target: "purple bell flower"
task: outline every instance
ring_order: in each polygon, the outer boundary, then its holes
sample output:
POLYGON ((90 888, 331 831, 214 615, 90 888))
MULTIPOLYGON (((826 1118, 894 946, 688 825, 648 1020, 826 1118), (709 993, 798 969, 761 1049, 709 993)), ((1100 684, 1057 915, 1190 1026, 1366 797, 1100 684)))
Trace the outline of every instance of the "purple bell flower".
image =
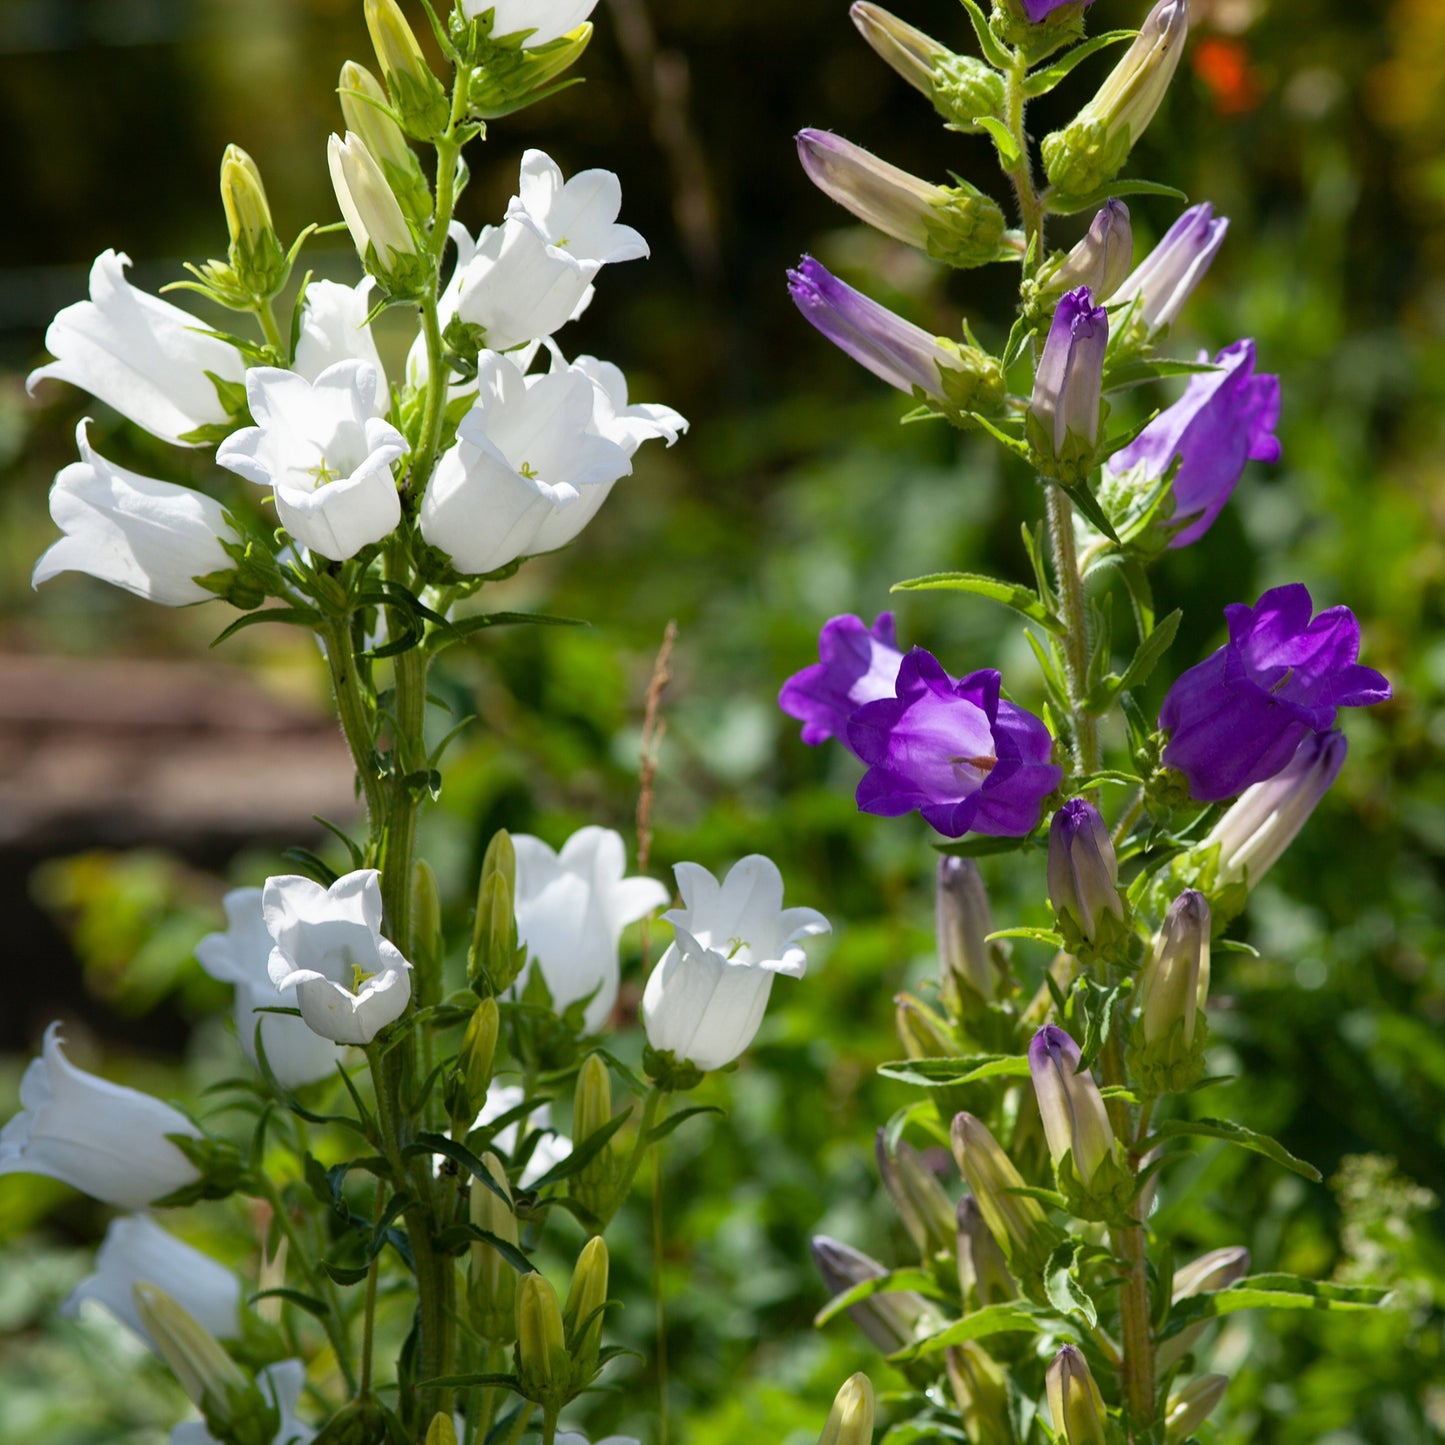
POLYGON ((1213 360, 1221 370, 1193 375, 1183 397, 1157 417, 1128 445, 1109 459, 1106 469, 1117 475, 1144 464, 1146 484, 1160 477, 1178 455, 1182 463, 1173 483, 1176 519, 1195 518, 1168 542, 1171 549, 1189 545, 1204 535, 1223 509, 1249 460, 1277 462, 1282 452, 1274 431, 1281 407, 1278 376, 1254 373, 1255 351, 1253 340, 1245 339, 1221 351, 1213 360))
POLYGON ((865 703, 894 696, 895 684, 903 657, 896 645, 894 613, 884 612, 869 629, 857 615, 836 616, 824 625, 819 638, 819 662, 796 673, 785 682, 777 699, 783 712, 803 722, 802 741, 815 746, 835 736, 847 744, 848 716, 865 703))
MULTIPOLYGON (((1019 0, 1022 10, 1030 23, 1037 24, 1048 18, 1051 13, 1067 4, 1073 3, 1073 0, 1019 0)), ((1092 3, 1092 0, 1084 0, 1085 5, 1092 3)))
POLYGON ((1231 640, 1211 657, 1180 675, 1166 696, 1158 721, 1172 733, 1161 757, 1166 765, 1182 771, 1195 801, 1212 802, 1236 796, 1247 787, 1276 775, 1291 761, 1300 742, 1310 734, 1333 728, 1338 707, 1374 705, 1391 697, 1390 684, 1379 672, 1356 663, 1361 635, 1358 621, 1346 606, 1333 607, 1311 620, 1313 604, 1306 586, 1296 583, 1269 590, 1254 607, 1234 603, 1225 609, 1231 640))
POLYGON ((916 810, 941 834, 955 839, 970 831, 993 836, 1024 837, 1037 825, 1044 799, 1060 785, 1062 771, 1051 760, 1053 738, 1039 718, 1000 697, 1000 673, 983 669, 955 682, 930 653, 916 648, 904 657, 897 679, 896 697, 863 704, 848 721, 849 747, 870 767, 858 786, 857 799, 860 810, 890 817, 916 810))

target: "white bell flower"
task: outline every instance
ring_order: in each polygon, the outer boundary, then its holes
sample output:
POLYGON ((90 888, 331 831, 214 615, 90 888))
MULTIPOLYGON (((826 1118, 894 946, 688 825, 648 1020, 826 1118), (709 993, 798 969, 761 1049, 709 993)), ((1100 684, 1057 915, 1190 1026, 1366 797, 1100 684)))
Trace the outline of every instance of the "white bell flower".
MULTIPOLYGON (((552 1130, 550 1105, 541 1104, 521 1120, 508 1124, 495 1135, 493 1144, 510 1158, 515 1154, 522 1129, 540 1134, 519 1180, 520 1188, 529 1189, 550 1170, 570 1156, 573 1147, 571 1139, 552 1130)), ((472 1127, 482 1129, 524 1103, 525 1095, 521 1086, 504 1084, 493 1080, 489 1086, 486 1100, 472 1127)))
POLYGON ((411 994, 410 965, 395 945, 380 935, 383 907, 378 870, 365 868, 342 876, 327 889, 307 877, 292 875, 268 878, 263 891, 263 914, 274 945, 267 967, 274 987, 283 992, 294 988, 303 1019, 314 1032, 337 1043, 364 1045, 405 1011, 411 994))
POLYGON ((575 505, 587 489, 609 485, 632 468, 623 448, 592 430, 597 393, 585 374, 573 371, 525 377, 508 358, 485 353, 478 368, 479 400, 459 424, 457 442, 443 455, 422 500, 419 525, 424 539, 447 554, 459 572, 483 575, 520 557, 551 549, 558 544, 545 530, 556 512, 575 505))
POLYGON ((385 415, 389 400, 387 379, 367 317, 373 307, 375 284, 370 276, 351 287, 327 280, 312 280, 306 288, 302 320, 292 370, 314 383, 325 369, 340 361, 359 360, 373 366, 378 376, 374 406, 375 415, 385 415))
POLYGON ((86 418, 77 426, 76 441, 82 459, 60 470, 50 493, 50 515, 65 534, 42 555, 32 572, 33 587, 67 571, 84 572, 162 605, 179 606, 207 600, 215 595, 191 579, 233 567, 219 540, 241 541, 219 502, 199 492, 132 472, 103 459, 89 444, 86 418))
MULTIPOLYGON (((264 1368, 256 1375, 256 1384, 264 1398, 277 1408, 281 1420, 271 1445, 309 1445, 317 1432, 298 1418, 297 1411, 306 1380, 305 1364, 299 1359, 290 1359, 264 1368)), ((169 1445, 221 1445, 202 1421, 186 1421, 174 1427, 169 1438, 169 1445)))
MULTIPOLYGON (((670 448, 689 427, 687 419, 670 407, 653 403, 629 404, 627 378, 617 365, 584 354, 574 359, 570 367, 588 376, 599 394, 594 424, 600 434, 618 444, 631 457, 645 441, 662 438, 670 448)), ((565 365, 554 346, 554 369, 565 365)))
POLYGON ((283 1087, 296 1088, 333 1074, 342 1054, 338 1045, 312 1031, 305 1021, 290 1015, 256 1012, 261 1009, 296 1005, 272 984, 268 965, 274 944, 265 922, 261 888, 241 888, 226 893, 223 903, 227 918, 227 930, 208 935, 196 945, 196 958, 209 976, 235 985, 234 1016, 239 1043, 252 1065, 257 1063, 255 1035, 258 1024, 268 1064, 283 1087))
POLYGON ((407 450, 402 433, 374 413, 379 373, 364 361, 348 360, 331 364, 312 382, 295 372, 273 368, 252 368, 246 375, 248 401, 257 425, 234 433, 218 449, 216 462, 255 483, 273 488, 280 523, 297 542, 333 561, 345 560, 391 533, 400 521, 400 500, 391 467, 407 450))
POLYGON ((241 1281, 236 1274, 206 1254, 175 1237, 144 1213, 113 1219, 97 1254, 96 1272, 80 1283, 60 1306, 61 1316, 75 1318, 85 1301, 93 1300, 148 1343, 150 1339, 135 1305, 133 1286, 137 1283, 151 1284, 163 1290, 217 1338, 237 1338, 241 1332, 241 1281))
POLYGON ((597 0, 462 0, 462 12, 469 21, 481 18, 489 9, 494 12, 491 36, 497 40, 523 32, 530 32, 522 42, 523 49, 542 46, 567 34, 585 21, 595 7, 597 0))
POLYGON ((761 855, 749 855, 735 864, 721 885, 707 869, 692 863, 677 864, 674 870, 684 906, 661 915, 674 928, 675 939, 649 976, 642 999, 642 1016, 649 1044, 657 1051, 667 1051, 705 1071, 717 1069, 737 1058, 753 1039, 760 1024, 775 974, 803 977, 807 961, 798 939, 831 931, 828 921, 813 908, 782 908, 783 880, 774 862, 761 855))
POLYGON ((560 167, 542 151, 531 148, 524 153, 520 168, 518 195, 510 200, 505 217, 526 220, 548 244, 594 266, 648 257, 650 253, 646 241, 636 229, 616 223, 621 206, 621 184, 615 173, 601 168, 583 171, 564 181, 560 167))
POLYGON ((515 906, 519 940, 528 947, 529 961, 514 987, 519 994, 532 967, 540 968, 559 1014, 571 1003, 592 995, 585 1012, 585 1030, 595 1032, 603 1026, 616 1001, 620 979, 619 948, 623 928, 670 901, 665 885, 648 877, 625 878, 625 846, 617 831, 589 825, 572 834, 558 853, 532 835, 512 835, 516 859, 515 906))
POLYGON ((180 1134, 199 1139, 202 1133, 179 1111, 140 1091, 105 1080, 72 1065, 61 1052, 59 1022, 52 1023, 46 1030, 41 1056, 30 1063, 21 1081, 21 1111, 0 1130, 0 1173, 34 1173, 57 1179, 103 1202, 135 1210, 199 1180, 200 1172, 167 1135, 180 1134))
POLYGON ((240 383, 245 373, 245 362, 235 347, 208 334, 204 323, 186 311, 132 287, 124 276, 130 257, 110 249, 96 258, 89 277, 90 299, 67 306, 58 313, 47 330, 46 346, 57 359, 31 372, 26 385, 31 393, 43 379, 56 378, 81 387, 151 434, 171 443, 187 445, 181 438, 203 427, 227 423, 228 415, 207 372, 229 382, 240 383))

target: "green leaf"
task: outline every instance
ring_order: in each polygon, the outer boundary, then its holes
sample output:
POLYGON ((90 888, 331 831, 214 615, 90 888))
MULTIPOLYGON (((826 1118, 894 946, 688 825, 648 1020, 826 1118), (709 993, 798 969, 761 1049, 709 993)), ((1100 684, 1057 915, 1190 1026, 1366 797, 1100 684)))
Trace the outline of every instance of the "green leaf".
POLYGON ((1136 625, 1141 641, 1151 634, 1156 624, 1156 615, 1152 592, 1145 567, 1136 558, 1130 557, 1125 560, 1119 569, 1119 574, 1129 595, 1136 625))
POLYGON ((987 418, 977 412, 969 412, 963 414, 1016 456, 1028 460, 1030 455, 1027 443, 1021 438, 1015 437, 1002 430, 987 418))
POLYGON ((535 1267, 518 1246, 470 1222, 464 1222, 444 1229, 434 1237, 433 1242, 438 1249, 447 1254, 459 1254, 463 1248, 475 1241, 490 1245, 519 1273, 535 1272, 535 1267))
POLYGON ((884 1275, 863 1281, 834 1297, 814 1317, 813 1325, 819 1329, 853 1305, 880 1293, 909 1291, 937 1299, 945 1298, 933 1273, 916 1267, 893 1270, 884 1275))
POLYGON ((1001 361, 1002 368, 1006 373, 1020 359, 1033 336, 1037 333, 1037 325, 1029 322, 1021 315, 1015 322, 1010 332, 1001 361))
POLYGON ((1224 1289, 1206 1294, 1187 1297, 1174 1306, 1169 1322, 1161 1333, 1161 1341, 1173 1337, 1192 1325, 1246 1309, 1337 1310, 1363 1310, 1381 1307, 1390 1295, 1390 1290, 1374 1287, 1343 1285, 1310 1280, 1283 1273, 1271 1273, 1247 1277, 1224 1289))
POLYGON ((1010 929, 996 931, 986 936, 985 941, 987 943, 1009 939, 1019 939, 1043 943, 1056 949, 1062 948, 1064 944, 1063 936, 1055 931, 1042 928, 1022 926, 1010 929))
POLYGON ((1015 838, 978 835, 958 841, 934 845, 937 851, 946 855, 972 858, 997 855, 1020 850, 1033 846, 1030 838, 1015 838))
POLYGON ((480 1386, 503 1386, 515 1392, 518 1386, 517 1376, 511 1374, 491 1372, 493 1373, 472 1373, 435 1377, 416 1382, 416 1389, 430 1389, 435 1388, 458 1389, 480 1386))
POLYGON ((1115 30, 1098 35, 1071 49, 1049 66, 1036 70, 1026 77, 1023 84, 1023 92, 1026 98, 1035 98, 1047 93, 1060 83, 1078 64, 1103 48, 1137 37, 1138 32, 1130 30, 1115 30))
POLYGON ((878 1066, 877 1072, 880 1076, 926 1088, 939 1088, 968 1084, 999 1077, 1022 1078, 1030 1075, 1027 1056, 984 1055, 955 1058, 915 1059, 885 1063, 878 1066))
POLYGON ((1101 389, 1106 393, 1130 388, 1160 379, 1219 371, 1220 367, 1212 363, 1187 361, 1166 358, 1155 360, 1138 360, 1106 368, 1101 389))
POLYGON ((649 1132, 646 1141, 649 1145, 657 1142, 672 1132, 681 1124, 691 1117, 702 1114, 725 1114, 724 1110, 717 1106, 693 1106, 669 1115, 649 1132))
POLYGON ((1047 630, 1061 636, 1067 635, 1068 628, 1041 600, 1036 592, 1020 584, 1007 582, 978 574, 958 572, 932 574, 894 584, 892 592, 934 590, 961 591, 999 602, 1042 626, 1047 630))
POLYGON ((405 1146, 401 1151, 404 1158, 420 1155, 443 1155, 467 1170, 471 1175, 510 1206, 511 1202, 506 1191, 492 1177, 479 1157, 460 1143, 438 1133, 426 1132, 418 1134, 414 1141, 405 1146))
POLYGON ((211 647, 217 646, 244 628, 264 622, 290 623, 316 629, 322 622, 321 613, 315 609, 299 607, 278 607, 246 613, 226 627, 211 643, 211 647))
POLYGON ((1083 1245, 1078 1240, 1067 1240, 1055 1249, 1049 1260, 1044 1273, 1044 1290, 1050 1302, 1060 1314, 1080 1316, 1091 1330, 1097 1326, 1097 1310, 1090 1296, 1083 1289, 1077 1277, 1077 1254, 1083 1245))
POLYGON ((1041 520, 1033 529, 1026 523, 1021 525, 1022 540, 1035 576, 1037 594, 1049 610, 1054 611, 1054 596, 1045 560, 1044 525, 1041 520))
POLYGON ((566 1157, 555 1165, 529 1186, 530 1190, 539 1192, 550 1185, 566 1179, 577 1173, 602 1151, 628 1119, 632 1111, 632 1106, 628 1106, 609 1121, 591 1134, 566 1157))
POLYGON ((586 620, 523 612, 499 612, 468 617, 448 624, 447 630, 438 632, 432 650, 437 652, 480 631, 499 626, 526 625, 580 627, 591 626, 586 620))
POLYGON ((975 1311, 888 1357, 891 1363, 907 1363, 964 1342, 1006 1332, 1038 1332, 1039 1318, 1045 1313, 1036 1307, 1019 1301, 989 1306, 975 1311))
POLYGON ((1061 488, 1087 520, 1106 537, 1117 544, 1119 539, 1112 524, 1095 496, 1086 483, 1067 485, 1060 483, 1061 488))
POLYGON ((315 881, 328 888, 337 881, 340 875, 315 853, 301 847, 292 847, 283 851, 281 855, 285 860, 295 863, 315 881))
POLYGON ((1097 207, 1110 198, 1139 194, 1162 196, 1184 201, 1188 199, 1186 194, 1174 187, 1154 182, 1126 178, 1116 179, 1082 196, 1066 196, 1051 190, 1044 193, 1045 209, 1055 214, 1071 214, 1097 207))
POLYGON ((975 124, 991 136, 998 151, 1001 162, 1006 170, 1011 170, 1018 166, 1020 155, 1016 142, 1003 122, 992 116, 975 117, 975 124))
POLYGON ((260 1290, 247 1296, 247 1305, 253 1305, 264 1299, 279 1299, 296 1306, 318 1318, 325 1319, 330 1313, 330 1306, 323 1300, 295 1289, 278 1287, 260 1290))
POLYGON ((1110 674, 1102 679, 1091 692, 1086 702, 1087 709, 1098 716, 1106 713, 1120 693, 1131 690, 1146 681, 1172 643, 1182 618, 1182 611, 1177 610, 1162 619, 1141 644, 1123 675, 1110 674))
POLYGON ((998 70, 1007 71, 1012 68, 1014 57, 993 32, 976 0, 961 0, 970 18, 984 58, 998 70))
POLYGON ((1194 1120, 1169 1120, 1159 1126, 1145 1143, 1139 1146, 1139 1153, 1146 1153, 1155 1145, 1174 1138, 1197 1137, 1216 1139, 1259 1153, 1285 1168, 1313 1182, 1319 1183, 1323 1177, 1315 1167, 1289 1153, 1278 1141, 1229 1120, 1206 1118, 1194 1120))

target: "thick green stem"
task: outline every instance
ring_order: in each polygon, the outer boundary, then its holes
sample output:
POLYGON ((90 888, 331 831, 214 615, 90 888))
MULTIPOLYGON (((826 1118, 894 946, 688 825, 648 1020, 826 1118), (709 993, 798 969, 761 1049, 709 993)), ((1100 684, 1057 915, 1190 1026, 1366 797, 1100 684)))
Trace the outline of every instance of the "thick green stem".
POLYGON ((340 722, 351 753, 367 809, 369 833, 373 854, 377 849, 385 815, 384 795, 375 760, 375 739, 371 710, 364 696, 355 663, 348 627, 344 621, 332 621, 327 624, 323 636, 340 722))
POLYGON ((1043 260, 1045 211, 1042 201, 1034 187, 1032 165, 1024 119, 1025 106, 1024 83, 1027 67, 1022 57, 1015 57, 1014 64, 1005 75, 1005 123, 1019 158, 1013 167, 1005 167, 1006 173, 1015 190, 1026 241, 1032 252, 1031 266, 1035 270, 1043 260))
POLYGON ((1072 504, 1060 488, 1051 484, 1046 486, 1050 534, 1061 616, 1066 628, 1063 645, 1075 767, 1080 774, 1089 775, 1099 771, 1100 759, 1097 721, 1086 709, 1089 642, 1082 575, 1079 570, 1073 523, 1072 504))

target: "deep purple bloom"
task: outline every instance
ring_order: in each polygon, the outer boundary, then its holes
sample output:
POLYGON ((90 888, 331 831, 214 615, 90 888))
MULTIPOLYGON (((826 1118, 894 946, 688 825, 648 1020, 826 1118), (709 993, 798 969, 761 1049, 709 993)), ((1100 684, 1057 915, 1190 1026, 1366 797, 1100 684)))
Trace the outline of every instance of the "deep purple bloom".
POLYGON ((858 786, 857 799, 860 810, 893 817, 917 810, 939 833, 956 839, 969 831, 995 836, 1025 836, 1037 825, 1044 799, 1059 785, 1062 770, 1050 761, 1053 741, 1044 724, 1029 712, 1000 698, 1000 673, 983 669, 955 682, 930 653, 918 648, 905 655, 897 678, 896 697, 863 704, 848 721, 848 745, 870 767, 858 786))
POLYGON ((1065 294, 1058 303, 1038 367, 1031 402, 1031 411, 1055 457, 1064 457, 1070 433, 1080 438, 1090 451, 1095 445, 1099 420, 1102 375, 1109 328, 1105 308, 1094 306, 1089 288, 1080 287, 1065 294))
POLYGON ((870 629, 855 615, 836 616, 824 625, 819 638, 819 661, 786 680, 779 694, 779 705, 785 713, 803 722, 802 741, 815 746, 834 736, 847 743, 848 716, 865 703, 894 696, 895 685, 903 655, 896 646, 894 613, 881 613, 870 629))
POLYGON ((1305 736, 1333 728, 1338 707, 1374 705, 1391 697, 1390 684, 1379 672, 1356 663, 1360 640, 1359 624, 1347 606, 1333 607, 1311 620, 1313 603, 1305 585, 1296 583, 1270 590, 1252 607, 1234 603, 1225 609, 1231 640, 1210 658, 1180 675, 1166 697, 1158 721, 1172 732, 1162 762, 1183 772, 1194 800, 1208 803, 1236 796, 1248 786, 1272 777, 1288 765, 1305 736))
MULTIPOLYGON (((1048 18, 1051 13, 1067 4, 1072 3, 1072 0, 1019 0, 1022 8, 1028 20, 1032 23, 1037 24, 1048 18)), ((1092 3, 1092 0, 1085 0, 1086 5, 1092 3)))
POLYGON ((1274 431, 1281 407, 1278 376, 1254 373, 1255 351, 1253 340, 1245 339, 1221 351, 1213 361, 1221 370, 1194 375, 1181 399, 1158 416, 1129 445, 1109 459, 1108 470, 1119 474, 1145 463, 1149 482, 1161 477, 1177 455, 1183 460, 1174 480, 1175 518, 1196 518, 1169 541, 1169 547, 1180 548, 1198 540, 1208 530, 1231 495, 1248 460, 1278 462, 1281 452, 1274 431))
POLYGON ((944 397, 940 367, 957 367, 957 360, 934 337, 836 278, 814 259, 805 255, 796 269, 788 271, 789 293, 803 316, 834 344, 887 383, 911 395, 916 387, 933 397, 944 397))
POLYGON ((1227 218, 1213 216, 1212 206, 1206 202, 1188 208, 1111 298, 1116 305, 1140 298, 1135 316, 1149 334, 1173 324, 1223 242, 1229 223, 1227 218))

